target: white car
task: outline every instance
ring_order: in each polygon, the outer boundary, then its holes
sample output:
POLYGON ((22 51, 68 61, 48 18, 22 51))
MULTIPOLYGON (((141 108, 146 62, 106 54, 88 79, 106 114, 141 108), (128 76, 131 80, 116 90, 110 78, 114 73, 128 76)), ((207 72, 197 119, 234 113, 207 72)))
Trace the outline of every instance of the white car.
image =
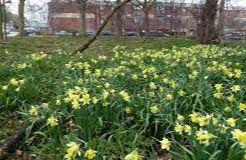
POLYGON ((62 37, 66 37, 73 36, 73 34, 69 32, 65 31, 59 31, 54 34, 57 36, 62 37))

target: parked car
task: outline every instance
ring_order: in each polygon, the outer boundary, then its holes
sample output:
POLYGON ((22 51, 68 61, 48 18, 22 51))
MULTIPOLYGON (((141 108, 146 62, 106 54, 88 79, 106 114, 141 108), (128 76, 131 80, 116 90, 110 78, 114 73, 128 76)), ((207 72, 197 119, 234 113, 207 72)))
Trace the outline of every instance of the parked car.
POLYGON ((66 37, 73 36, 73 34, 69 32, 65 31, 59 31, 54 34, 57 36, 62 37, 66 37))
POLYGON ((243 35, 239 33, 227 33, 229 34, 225 34, 224 39, 227 40, 242 40, 242 37, 243 35))
POLYGON ((86 36, 91 36, 95 34, 94 31, 86 31, 86 36))
POLYGON ((25 35, 30 36, 34 35, 36 31, 34 28, 30 27, 28 28, 24 28, 25 35))
POLYGON ((170 36, 162 31, 156 30, 150 30, 149 32, 149 36, 156 37, 170 37, 170 36))
POLYGON ((168 38, 169 36, 170 38, 170 35, 165 33, 164 32, 163 36, 168 38))
MULTIPOLYGON (((10 34, 10 30, 7 29, 6 32, 7 35, 10 34)), ((3 32, 4 34, 4 29, 3 32)))
POLYGON ((129 31, 125 33, 125 36, 137 36, 137 32, 133 31, 129 31))
POLYGON ((104 36, 112 36, 113 35, 111 31, 105 31, 105 30, 101 32, 101 35, 104 36))

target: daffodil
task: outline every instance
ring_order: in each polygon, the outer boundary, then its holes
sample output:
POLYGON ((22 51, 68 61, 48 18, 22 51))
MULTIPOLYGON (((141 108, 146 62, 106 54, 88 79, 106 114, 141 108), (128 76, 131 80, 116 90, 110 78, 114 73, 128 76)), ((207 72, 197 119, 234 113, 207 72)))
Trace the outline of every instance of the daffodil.
POLYGON ((230 118, 226 120, 227 124, 232 127, 235 127, 237 119, 231 118, 230 118))
POLYGON ((130 97, 126 91, 121 91, 119 94, 121 95, 124 101, 129 102, 130 101, 130 97))
POLYGON ((156 89, 157 88, 154 82, 150 82, 149 86, 151 90, 152 89, 156 89))
POLYGON ((14 78, 13 77, 10 81, 11 84, 15 86, 18 86, 19 85, 19 81, 14 78))
POLYGON ((235 93, 241 90, 240 86, 238 85, 233 85, 231 88, 232 92, 236 92, 235 93))
POLYGON ((41 53, 33 54, 31 55, 32 59, 38 61, 39 61, 46 58, 47 56, 48 58, 48 55, 43 53, 44 52, 39 52, 41 53))
POLYGON ((56 105, 59 106, 61 105, 61 100, 59 99, 56 100, 56 105))
POLYGON ((245 111, 246 107, 246 104, 242 103, 240 103, 238 107, 240 111, 245 111))
POLYGON ((216 126, 217 124, 218 126, 219 120, 217 118, 213 117, 212 118, 212 124, 216 126))
POLYGON ((194 70, 191 74, 190 76, 189 74, 189 78, 194 80, 195 79, 198 77, 198 71, 194 70))
POLYGON ((236 78, 240 78, 242 73, 243 72, 239 69, 235 69, 234 71, 234 75, 236 78))
POLYGON ((92 102, 93 104, 97 104, 99 100, 98 98, 94 97, 92 97, 92 102))
POLYGON ((38 111, 36 107, 32 106, 31 107, 28 112, 30 112, 28 113, 32 116, 37 116, 38 115, 38 111))
POLYGON ((169 101, 173 99, 173 96, 171 94, 167 94, 165 98, 165 99, 169 101))
POLYGON ((97 152, 96 151, 92 149, 88 149, 87 151, 86 149, 85 156, 86 158, 90 160, 94 158, 95 157, 97 152))
POLYGON ((191 119, 191 122, 195 123, 198 122, 199 116, 199 114, 195 112, 193 112, 193 113, 189 115, 191 119))
POLYGON ((185 118, 183 117, 185 116, 183 116, 179 114, 178 113, 177 119, 179 122, 183 122, 185 118))
POLYGON ((184 126, 177 123, 174 129, 175 131, 176 132, 180 134, 182 134, 182 133, 184 130, 184 126))
POLYGON ((164 138, 160 141, 161 147, 161 149, 169 151, 170 149, 171 143, 172 142, 168 140, 170 139, 164 138))
POLYGON ((91 99, 89 94, 84 94, 83 96, 82 94, 82 99, 79 100, 84 104, 82 105, 90 104, 91 99))
POLYGON ((107 81, 104 85, 107 90, 110 86, 110 85, 107 81))
POLYGON ((225 134, 226 132, 229 127, 228 127, 224 124, 221 125, 221 124, 218 126, 219 128, 220 133, 225 134))
POLYGON ((26 84, 25 83, 25 79, 21 79, 23 80, 19 80, 19 84, 22 85, 26 84))
POLYGON ((184 128, 184 132, 187 133, 189 134, 187 135, 191 135, 192 131, 192 127, 188 125, 185 125, 184 128))
POLYGON ((229 107, 225 107, 224 110, 226 112, 231 112, 231 108, 229 107))
POLYGON ((19 87, 14 90, 17 92, 21 91, 20 90, 20 87, 19 87))
POLYGON ((141 160, 142 159, 137 150, 137 149, 133 151, 124 157, 124 160, 141 160))
POLYGON ((241 131, 240 129, 235 129, 231 132, 232 134, 234 139, 236 139, 243 148, 246 148, 246 132, 241 131))
POLYGON ((199 142, 201 144, 209 145, 211 140, 217 137, 215 136, 207 131, 208 130, 204 130, 200 129, 200 130, 196 132, 196 138, 199 142))
POLYGON ((90 75, 91 73, 90 69, 85 69, 84 72, 85 75, 90 75))
POLYGON ((103 99, 106 100, 108 98, 109 94, 109 92, 105 90, 103 90, 103 94, 101 95, 103 95, 103 99))
POLYGON ((80 109, 80 104, 78 100, 74 100, 73 102, 72 100, 72 108, 76 110, 79 109, 80 109))
POLYGON ((159 109, 156 105, 150 108, 151 113, 155 114, 159 112, 159 109))
POLYGON ((223 84, 215 84, 215 87, 217 92, 221 92, 223 89, 223 84))
POLYGON ((235 102, 235 98, 234 95, 230 95, 232 96, 227 97, 227 100, 232 103, 233 102, 235 102))
POLYGON ((138 75, 137 74, 133 74, 132 77, 132 79, 137 80, 138 79, 138 75))
POLYGON ((49 103, 42 103, 42 105, 41 105, 44 109, 48 109, 49 107, 49 103))
POLYGON ((212 117, 211 115, 205 115, 207 116, 202 116, 198 117, 198 122, 199 126, 202 126, 200 127, 204 126, 209 125, 210 121, 211 123, 212 117))
POLYGON ((8 91, 8 86, 6 85, 2 87, 2 90, 6 91, 7 89, 8 91))
POLYGON ((178 91, 178 95, 182 97, 186 94, 183 90, 179 90, 181 91, 178 91))
POLYGON ((215 92, 213 96, 218 99, 221 99, 223 95, 224 94, 220 92, 216 92, 216 94, 215 92))
POLYGON ((79 150, 80 146, 80 144, 76 144, 75 142, 71 142, 67 144, 68 149, 67 147, 66 152, 67 153, 64 157, 65 159, 70 160, 74 160, 78 154, 80 157, 81 153, 79 150))
POLYGON ((54 127, 58 125, 58 119, 52 116, 51 117, 47 119, 47 124, 51 126, 52 127, 54 127))
POLYGON ((131 114, 132 113, 132 109, 129 107, 128 106, 125 110, 125 111, 127 114, 131 114))

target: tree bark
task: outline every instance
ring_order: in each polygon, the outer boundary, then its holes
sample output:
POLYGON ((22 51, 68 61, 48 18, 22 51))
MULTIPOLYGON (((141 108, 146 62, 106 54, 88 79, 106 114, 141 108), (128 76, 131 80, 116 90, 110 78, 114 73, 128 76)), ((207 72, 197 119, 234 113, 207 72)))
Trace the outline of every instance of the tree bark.
POLYGON ((25 0, 19 0, 18 12, 19 16, 19 36, 25 36, 25 30, 24 32, 25 22, 24 12, 25 4, 25 0))
POLYGON ((3 20, 3 14, 2 16, 3 10, 2 11, 3 7, 1 6, 5 5, 1 3, 1 0, 0 2, 0 42, 3 42, 4 41, 3 32, 3 26, 2 28, 3 20))
POLYGON ((2 13, 3 25, 3 34, 4 36, 3 37, 4 41, 7 41, 7 24, 6 9, 5 5, 6 1, 4 0, 3 1, 2 13))
MULTIPOLYGON (((145 35, 148 36, 149 36, 149 12, 148 8, 144 8, 144 16, 145 30, 145 35)), ((146 7, 147 7, 147 6, 146 5, 146 7)))
POLYGON ((86 14, 87 0, 78 0, 79 9, 80 17, 80 35, 85 36, 86 36, 86 26, 87 28, 86 23, 86 14))
POLYGON ((217 29, 218 35, 218 37, 220 44, 223 44, 224 28, 225 18, 225 11, 224 13, 225 9, 225 0, 221 0, 219 7, 219 20, 217 29))
MULTIPOLYGON (((122 15, 122 11, 120 8, 117 12, 116 10, 116 37, 121 37, 122 35, 122 30, 123 22, 122 15)), ((117 5, 121 3, 121 0, 116 0, 116 5, 117 5)))
POLYGON ((104 28, 108 22, 117 10, 118 10, 127 3, 131 1, 132 0, 125 0, 123 1, 114 7, 107 16, 104 21, 101 25, 97 31, 93 36, 92 38, 91 38, 80 47, 73 52, 72 54, 76 54, 77 53, 82 52, 86 49, 93 43, 104 28))
POLYGON ((215 23, 217 12, 217 8, 218 0, 206 0, 206 1, 203 7, 202 6, 202 11, 200 19, 200 23, 198 25, 198 33, 197 38, 199 43, 202 44, 210 44, 215 42, 217 38, 216 27, 215 28, 215 23))

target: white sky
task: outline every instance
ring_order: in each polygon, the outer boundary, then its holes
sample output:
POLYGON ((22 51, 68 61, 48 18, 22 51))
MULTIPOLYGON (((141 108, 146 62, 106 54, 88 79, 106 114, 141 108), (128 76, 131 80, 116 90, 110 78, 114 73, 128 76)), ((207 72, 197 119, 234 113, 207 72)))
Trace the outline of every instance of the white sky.
MULTIPOLYGON (((27 4, 28 4, 26 7, 26 15, 25 15, 28 19, 33 20, 46 21, 47 13, 47 5, 45 4, 51 0, 27 0, 27 4), (36 9, 42 7, 42 10, 38 11, 38 12, 32 9, 30 9, 32 5, 36 5, 36 6, 36 9), (41 6, 39 7, 37 7, 37 6, 41 6)), ((236 6, 245 7, 246 9, 246 0, 230 0, 230 6, 236 6)), ((12 0, 12 3, 10 4, 8 4, 8 9, 9 7, 10 11, 16 14, 17 14, 18 0, 12 0)), ((188 3, 192 1, 193 0, 184 0, 188 3)))

